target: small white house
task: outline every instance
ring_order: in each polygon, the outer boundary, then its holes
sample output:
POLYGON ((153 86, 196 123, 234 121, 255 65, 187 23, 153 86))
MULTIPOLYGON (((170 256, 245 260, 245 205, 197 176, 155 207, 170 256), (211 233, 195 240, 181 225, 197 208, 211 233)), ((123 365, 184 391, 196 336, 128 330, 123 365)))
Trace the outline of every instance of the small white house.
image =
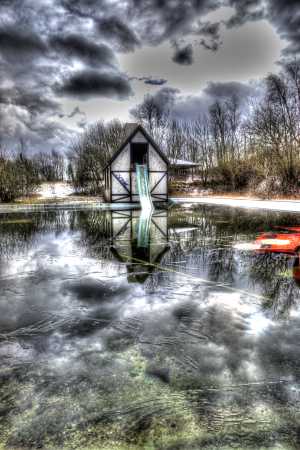
POLYGON ((139 202, 139 198, 136 177, 136 164, 142 164, 147 166, 149 177, 149 186, 151 197, 153 202, 166 202, 168 199, 168 171, 169 161, 152 138, 141 125, 135 124, 126 124, 126 138, 122 144, 112 157, 104 170, 105 186, 104 196, 106 201, 111 203, 118 202, 139 202))

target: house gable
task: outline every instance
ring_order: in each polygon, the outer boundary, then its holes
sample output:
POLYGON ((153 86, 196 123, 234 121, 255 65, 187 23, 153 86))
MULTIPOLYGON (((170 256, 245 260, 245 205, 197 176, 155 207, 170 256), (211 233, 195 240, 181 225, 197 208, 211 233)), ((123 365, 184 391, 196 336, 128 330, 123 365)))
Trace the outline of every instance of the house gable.
POLYGON ((129 132, 123 143, 115 153, 108 164, 105 169, 105 199, 112 202, 139 202, 138 183, 135 165, 139 164, 146 164, 148 169, 150 193, 153 201, 166 201, 168 197, 168 173, 169 161, 156 144, 148 133, 139 124, 134 127, 131 123, 129 132))
MULTIPOLYGON (((112 157, 105 168, 113 165, 114 161, 119 158, 122 152, 128 153, 130 159, 130 146, 130 142, 147 142, 152 145, 150 145, 150 152, 152 147, 156 153, 157 152, 160 157, 165 163, 168 167, 169 163, 167 158, 154 141, 152 137, 147 133, 141 125, 137 125, 131 132, 112 157)), ((123 164, 124 169, 122 170, 129 170, 130 160, 129 163, 124 158, 125 167, 123 164), (126 169, 125 168, 126 165, 126 169)))

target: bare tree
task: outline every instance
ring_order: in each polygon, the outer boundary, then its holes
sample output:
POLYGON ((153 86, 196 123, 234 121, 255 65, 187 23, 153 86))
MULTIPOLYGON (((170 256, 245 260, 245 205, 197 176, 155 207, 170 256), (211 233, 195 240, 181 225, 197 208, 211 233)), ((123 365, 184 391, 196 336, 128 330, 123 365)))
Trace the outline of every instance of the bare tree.
POLYGON ((33 161, 35 162, 41 181, 46 181, 50 182, 59 181, 63 181, 65 174, 65 157, 53 149, 50 153, 40 152, 33 157, 33 161))
POLYGON ((23 152, 17 153, 9 151, 2 146, 0 148, 0 201, 7 202, 15 200, 18 196, 26 195, 33 193, 40 183, 37 171, 35 165, 32 160, 25 156, 25 144, 22 144, 22 148, 23 152))
POLYGON ((263 102, 255 110, 250 124, 249 131, 255 144, 258 160, 261 165, 264 172, 267 176, 275 175, 278 179, 278 183, 284 192, 292 192, 298 189, 298 181, 300 174, 300 84, 299 77, 300 69, 299 64, 294 63, 287 66, 280 75, 269 75, 266 80, 266 94, 263 102))
POLYGON ((118 121, 114 120, 106 125, 104 122, 98 122, 87 129, 83 134, 72 146, 69 155, 69 164, 68 171, 75 188, 80 191, 94 194, 98 194, 102 193, 103 183, 103 170, 112 155, 124 138, 125 134, 124 126, 118 121))

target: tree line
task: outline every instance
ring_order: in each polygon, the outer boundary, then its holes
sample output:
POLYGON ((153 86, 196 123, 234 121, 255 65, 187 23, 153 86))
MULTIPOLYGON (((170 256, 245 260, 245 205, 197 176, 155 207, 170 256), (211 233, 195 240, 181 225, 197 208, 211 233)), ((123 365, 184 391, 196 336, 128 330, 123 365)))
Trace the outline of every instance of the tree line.
MULTIPOLYGON (((170 160, 184 159, 199 163, 198 178, 201 186, 224 190, 239 190, 248 189, 260 195, 283 194, 293 194, 299 191, 300 183, 300 63, 295 61, 284 67, 280 74, 271 74, 265 79, 263 96, 258 99, 250 99, 247 108, 243 107, 238 97, 234 95, 214 102, 206 113, 199 114, 194 120, 180 120, 175 118, 171 110, 167 110, 151 95, 145 96, 143 103, 136 108, 133 113, 135 120, 143 125, 160 145, 170 160)), ((100 193, 103 185, 102 170, 124 136, 124 126, 116 120, 106 124, 100 122, 86 130, 78 141, 72 145, 70 163, 72 179, 77 189, 87 190, 91 193, 100 193)))
POLYGON ((65 179, 66 167, 65 157, 54 150, 48 153, 40 152, 32 156, 28 156, 23 143, 21 142, 19 151, 9 151, 4 146, 0 146, 0 201, 5 202, 14 201, 16 198, 34 193, 42 182, 48 182, 61 181, 65 179))
MULTIPOLYGON (((154 96, 146 95, 142 103, 131 113, 136 121, 143 125, 159 144, 170 160, 183 159, 198 163, 198 185, 219 190, 241 190, 246 189, 263 196, 275 194, 294 194, 300 191, 300 63, 295 61, 284 66, 280 74, 271 74, 265 79, 263 95, 259 98, 250 100, 247 109, 242 105, 239 98, 234 95, 214 102, 205 113, 200 114, 192 120, 185 120, 176 118, 171 108, 167 109, 154 96)), ((106 123, 101 121, 88 127, 71 145, 68 154, 64 157, 54 150, 47 154, 42 152, 30 158, 22 151, 9 156, 2 149, 0 153, 0 200, 9 202, 20 195, 25 195, 32 191, 41 181, 54 181, 67 179, 73 184, 75 191, 93 195, 102 193, 104 181, 103 170, 108 161, 125 137, 125 127, 118 119, 106 123)))

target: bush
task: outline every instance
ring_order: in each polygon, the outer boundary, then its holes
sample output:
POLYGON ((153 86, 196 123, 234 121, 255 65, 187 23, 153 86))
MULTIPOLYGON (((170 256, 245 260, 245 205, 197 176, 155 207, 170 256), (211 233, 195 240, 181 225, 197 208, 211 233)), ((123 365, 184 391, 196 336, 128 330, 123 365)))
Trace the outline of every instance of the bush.
POLYGON ((256 183, 262 179, 262 175, 255 165, 253 161, 249 160, 230 160, 232 161, 218 163, 220 164, 212 170, 211 174, 211 178, 212 184, 216 185, 225 190, 234 190, 245 189, 250 185, 255 182, 256 183))
POLYGON ((40 183, 37 171, 32 161, 20 155, 15 158, 7 158, 2 155, 0 158, 0 200, 3 202, 9 202, 14 201, 17 197, 30 194, 37 188, 40 183))
POLYGON ((258 183, 254 184, 251 187, 252 192, 257 196, 261 198, 266 199, 270 198, 272 196, 282 193, 282 185, 281 181, 278 177, 274 176, 269 176, 262 180, 258 183))

